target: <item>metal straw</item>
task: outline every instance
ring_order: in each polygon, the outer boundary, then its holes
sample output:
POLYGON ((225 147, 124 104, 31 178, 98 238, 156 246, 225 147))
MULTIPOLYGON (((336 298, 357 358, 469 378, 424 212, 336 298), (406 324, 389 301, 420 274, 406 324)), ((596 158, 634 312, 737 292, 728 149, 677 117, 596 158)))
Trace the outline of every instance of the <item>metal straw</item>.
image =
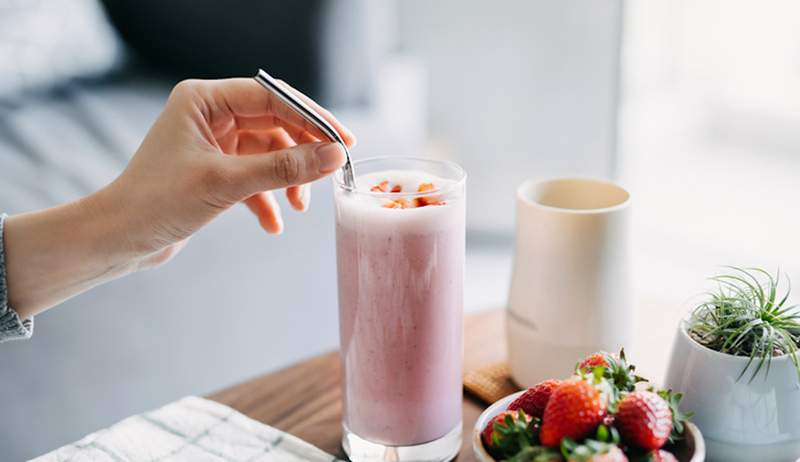
POLYGON ((349 188, 354 189, 355 185, 354 175, 348 148, 344 141, 331 124, 291 92, 282 87, 279 82, 262 69, 259 69, 254 79, 265 88, 271 92, 302 117, 315 126, 326 135, 331 142, 335 142, 341 144, 346 154, 346 161, 342 168, 344 184, 349 188))

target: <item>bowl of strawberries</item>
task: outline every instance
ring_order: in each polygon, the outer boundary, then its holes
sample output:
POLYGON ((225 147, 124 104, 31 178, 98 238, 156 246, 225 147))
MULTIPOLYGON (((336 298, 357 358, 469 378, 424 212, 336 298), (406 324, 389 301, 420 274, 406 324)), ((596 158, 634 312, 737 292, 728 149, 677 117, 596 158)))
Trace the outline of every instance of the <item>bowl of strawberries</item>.
POLYGON ((659 388, 637 374, 622 350, 619 354, 602 352, 594 353, 578 363, 573 376, 565 379, 551 379, 497 401, 484 411, 478 419, 473 432, 473 451, 480 462, 506 461, 519 462, 703 462, 705 458, 705 445, 700 432, 679 409, 681 394, 659 388))

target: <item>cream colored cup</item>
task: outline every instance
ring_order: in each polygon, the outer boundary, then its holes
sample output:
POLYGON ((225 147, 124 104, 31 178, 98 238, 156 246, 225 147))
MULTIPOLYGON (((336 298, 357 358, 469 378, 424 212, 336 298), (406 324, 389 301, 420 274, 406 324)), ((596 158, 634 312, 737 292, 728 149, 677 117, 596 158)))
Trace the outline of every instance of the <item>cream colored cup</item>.
POLYGON ((545 379, 566 377, 572 373, 575 363, 588 353, 599 350, 617 351, 629 342, 631 315, 628 292, 628 239, 630 195, 625 189, 609 181, 581 178, 526 181, 518 189, 514 264, 507 314, 507 335, 510 367, 514 379, 522 386, 531 386, 545 379))

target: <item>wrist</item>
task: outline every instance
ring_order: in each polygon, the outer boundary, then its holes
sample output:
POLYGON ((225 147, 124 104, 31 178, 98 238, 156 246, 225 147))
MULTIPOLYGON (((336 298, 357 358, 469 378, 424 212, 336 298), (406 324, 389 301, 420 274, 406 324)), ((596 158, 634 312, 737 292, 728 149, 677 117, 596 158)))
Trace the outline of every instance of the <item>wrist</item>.
POLYGON ((144 255, 145 251, 137 246, 131 235, 131 225, 130 210, 110 185, 65 207, 72 208, 70 218, 82 231, 79 245, 90 255, 98 270, 106 274, 122 274, 134 270, 136 260, 144 255))
POLYGON ((134 255, 125 244, 124 234, 120 233, 119 213, 108 207, 102 194, 97 193, 78 201, 44 210, 12 216, 7 219, 5 226, 5 249, 9 304, 23 318, 28 318, 73 296, 99 284, 132 271, 136 268, 134 255))

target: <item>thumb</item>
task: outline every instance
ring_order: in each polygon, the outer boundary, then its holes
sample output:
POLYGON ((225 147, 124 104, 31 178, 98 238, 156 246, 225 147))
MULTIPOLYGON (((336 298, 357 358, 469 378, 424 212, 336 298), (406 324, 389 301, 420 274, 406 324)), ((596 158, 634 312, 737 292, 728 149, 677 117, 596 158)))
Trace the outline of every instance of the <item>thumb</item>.
POLYGON ((333 172, 342 166, 345 161, 345 154, 341 145, 329 142, 303 144, 280 150, 273 151, 262 154, 255 154, 243 156, 230 156, 232 176, 236 183, 242 187, 242 196, 247 197, 258 192, 288 187, 312 182, 333 172))

